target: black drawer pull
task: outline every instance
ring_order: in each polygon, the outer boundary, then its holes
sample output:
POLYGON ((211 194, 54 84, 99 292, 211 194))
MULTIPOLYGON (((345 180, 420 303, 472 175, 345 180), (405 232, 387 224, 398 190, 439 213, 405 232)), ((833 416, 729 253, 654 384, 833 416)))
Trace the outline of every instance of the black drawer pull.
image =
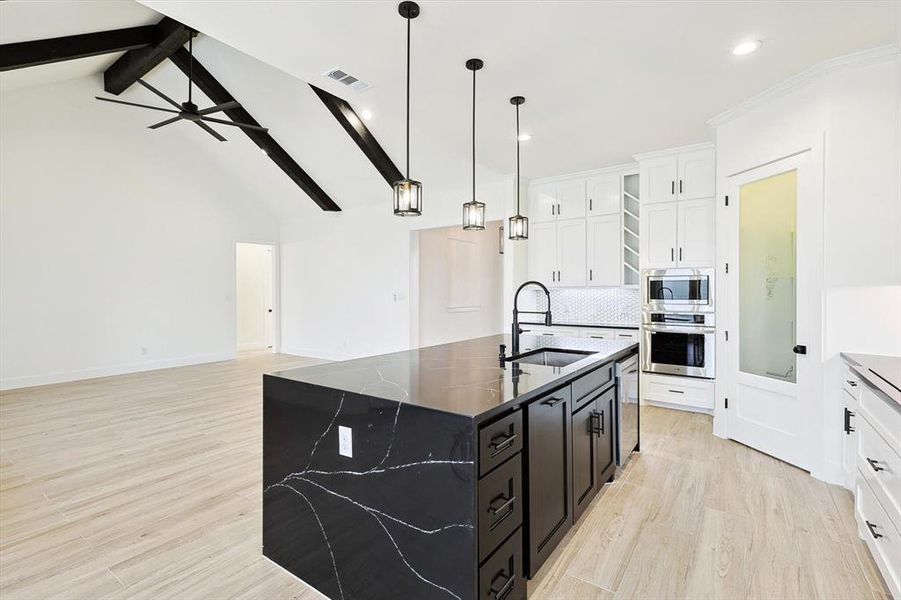
POLYGON ((542 401, 542 404, 547 406, 551 406, 551 407, 556 405, 563 401, 566 398, 560 397, 553 397, 542 401))
POLYGON ((877 461, 868 457, 867 456, 866 460, 874 471, 877 472, 887 470, 883 467, 879 467, 879 461, 877 461))
POLYGON ((852 380, 846 380, 846 384, 847 383, 852 387, 856 387, 858 383, 852 380))
POLYGON ((500 588, 495 589, 495 582, 503 576, 502 572, 493 582, 489 591, 493 596, 494 600, 501 600, 507 596, 512 590, 515 580, 514 576, 507 577, 506 580, 500 588))
POLYGON ((680 394, 684 394, 684 391, 678 390, 669 389, 668 391, 672 393, 680 394))
POLYGON ((489 446, 492 450, 492 457, 496 456, 500 453, 513 445, 517 437, 517 434, 510 434, 506 436, 498 436, 492 439, 489 446))
MULTIPOLYGON (((495 521, 489 525, 489 531, 493 531, 498 527, 509 517, 515 513, 515 508, 511 505, 507 511, 500 517, 495 521)), ((516 500, 514 496, 511 501, 516 500)))
POLYGON ((512 504, 516 501, 516 496, 513 496, 508 499, 502 496, 498 500, 503 500, 502 505, 494 506, 493 502, 489 507, 489 511, 493 516, 504 510, 508 508, 512 508, 512 504))
POLYGON ((865 521, 866 524, 871 534, 874 539, 878 539, 884 537, 883 535, 876 532, 875 530, 877 526, 869 521, 865 521))
POLYGON ((851 432, 855 431, 855 429, 851 424, 851 418, 855 416, 855 413, 851 411, 844 407, 844 429, 847 435, 850 435, 851 432))

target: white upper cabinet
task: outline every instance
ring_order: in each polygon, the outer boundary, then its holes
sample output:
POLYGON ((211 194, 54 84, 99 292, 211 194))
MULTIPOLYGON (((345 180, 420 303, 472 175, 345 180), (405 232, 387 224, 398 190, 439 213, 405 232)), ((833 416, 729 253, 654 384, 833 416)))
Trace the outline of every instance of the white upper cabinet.
POLYGON ((588 277, 587 286, 615 286, 620 285, 620 253, 621 249, 620 240, 620 214, 604 215, 589 217, 587 221, 588 277))
POLYGON ((680 267, 708 267, 714 265, 715 253, 715 201, 712 197, 703 199, 683 201, 678 202, 678 244, 677 259, 680 267))
POLYGON ((658 268, 675 267, 677 263, 676 250, 678 243, 677 223, 678 219, 678 210, 676 201, 666 203, 658 203, 642 207, 640 241, 640 262, 643 268, 658 268))
POLYGON ((556 220, 557 192, 557 183, 533 184, 529 189, 530 204, 529 213, 529 218, 532 223, 551 221, 556 220))
POLYGON ((679 200, 687 200, 713 197, 715 193, 715 153, 711 148, 697 151, 684 153, 678 156, 678 182, 676 191, 679 200))
POLYGON ((556 286, 579 287, 586 285, 586 220, 582 218, 557 221, 557 265, 556 286))
POLYGON ((553 221, 545 222, 531 223, 528 241, 528 265, 529 279, 540 281, 549 287, 556 283, 557 260, 557 224, 553 221))
POLYGON ((668 156, 664 157, 645 160, 640 162, 640 180, 642 204, 646 204, 670 201, 677 199, 678 160, 678 156, 668 156))
POLYGON ((586 183, 585 179, 574 179, 557 183, 557 206, 556 215, 558 219, 568 219, 585 217, 586 213, 586 183))
POLYGON ((588 208, 587 212, 588 216, 615 214, 619 214, 620 210, 620 185, 621 177, 619 173, 609 174, 594 176, 587 179, 587 192, 588 208))

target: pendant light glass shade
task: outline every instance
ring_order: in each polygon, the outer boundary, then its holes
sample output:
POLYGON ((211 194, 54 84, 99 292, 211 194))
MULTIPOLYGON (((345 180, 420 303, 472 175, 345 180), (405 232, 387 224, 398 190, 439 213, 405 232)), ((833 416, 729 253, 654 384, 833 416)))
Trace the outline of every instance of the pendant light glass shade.
POLYGON ((416 180, 404 179, 393 183, 394 197, 394 214, 398 216, 420 216, 422 209, 422 184, 416 180))
POLYGON ((394 215, 399 216, 420 216, 422 212, 422 183, 409 178, 409 164, 410 154, 409 150, 410 128, 410 22, 420 14, 420 8, 417 3, 410 1, 403 1, 398 6, 398 12, 407 21, 406 68, 406 169, 405 178, 393 183, 394 207, 394 215))
POLYGON ((481 59, 473 58, 466 61, 465 65, 468 70, 472 71, 473 76, 472 87, 472 200, 463 204, 463 230, 481 230, 485 229, 485 204, 476 200, 475 159, 476 109, 476 72, 484 66, 484 62, 481 59))
POLYGON ((521 96, 515 96, 510 99, 511 104, 515 105, 516 115, 516 200, 517 211, 515 216, 509 218, 509 230, 508 234, 510 240, 524 240, 528 239, 528 218, 520 214, 520 147, 519 106, 525 102, 525 98, 521 96))
POLYGON ((463 230, 481 230, 485 229, 485 204, 474 200, 463 204, 463 230))

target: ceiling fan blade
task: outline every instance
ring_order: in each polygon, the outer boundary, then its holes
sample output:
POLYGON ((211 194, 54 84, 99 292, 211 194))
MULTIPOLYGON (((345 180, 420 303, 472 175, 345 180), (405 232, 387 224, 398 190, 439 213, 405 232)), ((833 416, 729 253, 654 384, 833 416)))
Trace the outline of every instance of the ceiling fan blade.
POLYGON ((198 114, 203 115, 210 114, 216 112, 228 110, 235 108, 239 108, 241 106, 239 102, 235 101, 231 101, 211 107, 204 109, 198 111, 198 114))
POLYGON ((196 124, 218 140, 223 142, 227 140, 217 132, 213 129, 204 123, 200 121, 195 121, 196 124))
POLYGON ((182 109, 181 105, 170 98, 152 86, 141 79, 138 79, 137 82, 155 94, 180 110, 182 109))
POLYGON ((181 120, 180 115, 175 117, 171 118, 155 124, 147 127, 150 129, 156 129, 175 122, 181 120))
POLYGON ((240 127, 242 128, 258 130, 266 132, 268 129, 264 127, 256 125, 238 123, 204 116, 202 120, 216 123, 224 125, 240 127))
POLYGON ((113 99, 95 96, 96 99, 103 101, 138 107, 171 113, 178 114, 182 111, 179 111, 163 108, 142 104, 113 99))

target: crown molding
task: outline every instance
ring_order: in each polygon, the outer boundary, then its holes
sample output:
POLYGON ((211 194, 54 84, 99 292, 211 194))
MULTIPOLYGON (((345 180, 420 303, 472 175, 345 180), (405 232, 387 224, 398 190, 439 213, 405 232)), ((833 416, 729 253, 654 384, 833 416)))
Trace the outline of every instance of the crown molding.
POLYGON ((585 178, 599 175, 634 172, 638 171, 638 163, 625 163, 601 168, 553 176, 530 179, 527 183, 531 184, 540 184, 551 183, 579 178, 585 178))
POLYGON ((663 157, 678 154, 703 150, 714 150, 716 145, 712 142, 705 142, 694 144, 681 146, 636 154, 632 156, 637 161, 641 161, 663 157))
POLYGON ((708 126, 715 128, 730 121, 764 103, 780 97, 816 81, 825 75, 835 70, 852 66, 860 66, 879 63, 888 60, 897 59, 901 54, 901 49, 897 46, 891 44, 824 60, 802 71, 751 97, 739 104, 727 110, 716 115, 707 121, 708 126))

